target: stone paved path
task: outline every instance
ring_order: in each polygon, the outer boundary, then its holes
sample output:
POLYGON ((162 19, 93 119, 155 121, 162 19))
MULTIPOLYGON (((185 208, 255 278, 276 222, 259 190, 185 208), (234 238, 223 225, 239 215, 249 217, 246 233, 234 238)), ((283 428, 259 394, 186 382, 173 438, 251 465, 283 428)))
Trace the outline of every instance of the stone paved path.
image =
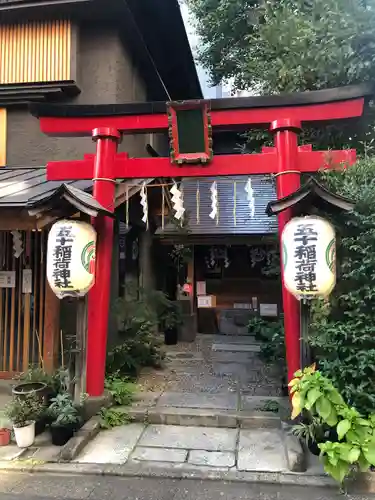
POLYGON ((198 427, 163 425, 147 425, 138 423, 125 426, 102 432, 87 446, 76 460, 77 463, 120 464, 132 465, 141 462, 145 465, 162 466, 169 465, 174 468, 189 468, 189 466, 199 466, 209 470, 228 471, 232 469, 240 471, 271 471, 278 472, 288 470, 282 440, 281 431, 276 429, 232 429, 212 427, 198 427))
POLYGON ((83 451, 77 459, 77 463, 95 463, 155 466, 183 469, 198 467, 202 469, 221 471, 267 471, 278 472, 285 471, 287 467, 279 419, 274 413, 266 413, 262 408, 270 401, 282 405, 286 403, 280 396, 280 377, 258 359, 259 345, 252 336, 244 338, 211 336, 201 335, 193 344, 179 344, 168 349, 165 370, 149 370, 142 375, 139 382, 142 391, 131 413, 139 422, 100 433, 83 451), (260 417, 254 420, 253 413, 260 417))

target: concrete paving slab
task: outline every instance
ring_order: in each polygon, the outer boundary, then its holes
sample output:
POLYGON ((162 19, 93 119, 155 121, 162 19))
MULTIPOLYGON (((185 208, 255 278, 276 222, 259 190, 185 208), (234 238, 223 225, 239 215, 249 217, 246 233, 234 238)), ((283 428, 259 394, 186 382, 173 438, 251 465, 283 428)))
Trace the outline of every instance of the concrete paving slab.
POLYGON ((198 449, 210 451, 234 451, 236 446, 238 431, 237 429, 232 429, 208 427, 179 426, 167 425, 149 425, 138 442, 138 446, 153 447, 185 449, 196 450, 198 449))
POLYGON ((203 466, 222 467, 226 467, 230 468, 235 466, 235 454, 231 452, 220 452, 210 451, 196 450, 192 450, 189 454, 188 463, 194 465, 203 466))
POLYGON ((251 430, 241 430, 239 439, 237 467, 239 471, 265 471, 278 472, 287 470, 286 458, 282 440, 282 436, 281 431, 275 430, 264 430, 255 429, 251 430))
POLYGON ((254 344, 255 345, 249 344, 228 344, 216 343, 212 345, 212 350, 215 351, 220 351, 241 352, 248 352, 259 353, 260 351, 260 345, 254 344))
POLYGON ((25 451, 25 449, 21 449, 16 446, 16 445, 11 444, 7 446, 1 446, 0 449, 0 461, 8 461, 13 460, 21 456, 25 451))
POLYGON ((83 463, 112 464, 121 464, 125 463, 144 430, 145 426, 139 423, 135 423, 118 427, 100 432, 84 449, 74 462, 83 463))
POLYGON ((131 460, 162 462, 181 463, 185 462, 188 454, 188 450, 180 449, 160 448, 156 448, 137 446, 134 450, 131 456, 131 460))
MULTIPOLYGON (((59 461, 61 451, 62 447, 58 446, 51 445, 49 446, 43 446, 39 448, 28 450, 31 452, 27 458, 34 460, 46 462, 55 462, 59 461)), ((22 459, 26 459, 26 456, 22 456, 22 459)))
POLYGON ((229 410, 237 408, 237 395, 233 393, 215 394, 198 393, 196 394, 192 393, 174 392, 165 392, 158 400, 156 407, 167 406, 186 408, 225 409, 229 410))

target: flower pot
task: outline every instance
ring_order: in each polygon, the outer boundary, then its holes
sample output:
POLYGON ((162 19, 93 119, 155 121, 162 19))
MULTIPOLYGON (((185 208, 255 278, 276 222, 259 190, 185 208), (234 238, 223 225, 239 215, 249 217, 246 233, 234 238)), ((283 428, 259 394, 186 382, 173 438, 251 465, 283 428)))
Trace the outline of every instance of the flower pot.
POLYGON ((34 442, 35 438, 35 422, 31 422, 26 425, 22 427, 18 427, 14 426, 14 432, 17 445, 20 448, 27 448, 31 446, 34 442))
POLYGON ((62 446, 64 445, 73 437, 74 433, 74 427, 73 425, 69 426, 63 426, 51 425, 50 429, 51 433, 52 440, 52 444, 58 446, 62 446))
POLYGON ((178 331, 177 327, 172 327, 174 328, 169 328, 164 330, 164 341, 165 345, 176 345, 178 341, 178 331))
POLYGON ((318 456, 319 456, 321 451, 320 450, 316 441, 309 439, 307 445, 309 450, 313 455, 318 456))
POLYGON ((45 383, 37 382, 25 382, 27 383, 22 383, 15 386, 12 390, 12 394, 16 397, 21 398, 34 393, 42 400, 46 402, 47 394, 49 389, 45 383))
POLYGON ((0 430, 0 446, 5 446, 9 445, 11 436, 11 433, 9 429, 3 428, 1 429, 0 430))
POLYGON ((37 436, 41 434, 45 431, 47 423, 47 418, 44 416, 37 420, 36 419, 35 426, 35 436, 37 436))

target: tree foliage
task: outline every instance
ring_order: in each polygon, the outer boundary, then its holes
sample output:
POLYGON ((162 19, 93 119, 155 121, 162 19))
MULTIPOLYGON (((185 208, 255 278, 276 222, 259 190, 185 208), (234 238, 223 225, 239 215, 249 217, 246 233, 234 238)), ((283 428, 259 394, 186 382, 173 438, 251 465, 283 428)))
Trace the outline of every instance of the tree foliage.
POLYGON ((262 1, 250 0, 188 0, 189 5, 197 20, 196 27, 202 41, 200 56, 202 63, 210 70, 213 83, 218 83, 224 79, 233 78, 236 88, 243 89, 258 90, 266 94, 320 89, 375 80, 375 68, 373 61, 375 50, 375 0, 266 0, 262 1))
MULTIPOLYGON (((373 62, 375 51, 375 0, 187 0, 196 20, 196 29, 201 38, 200 61, 209 70, 213 85, 225 80, 231 80, 237 89, 250 90, 258 94, 269 94, 315 90, 375 81, 375 66, 373 62)), ((361 124, 355 121, 305 130, 301 142, 310 142, 321 148, 340 148, 350 146, 362 150, 362 142, 372 140, 374 136, 375 111, 371 108, 361 124)), ((253 133, 248 143, 251 150, 257 149, 267 141, 267 133, 253 133)))

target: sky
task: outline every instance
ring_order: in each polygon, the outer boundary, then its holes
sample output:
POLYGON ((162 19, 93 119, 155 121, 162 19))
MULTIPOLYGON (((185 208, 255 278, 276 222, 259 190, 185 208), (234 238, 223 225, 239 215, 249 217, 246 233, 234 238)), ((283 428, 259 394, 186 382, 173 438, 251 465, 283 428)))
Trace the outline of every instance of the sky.
MULTIPOLYGON (((194 29, 193 23, 191 22, 191 18, 186 4, 180 4, 181 10, 182 15, 192 51, 194 56, 196 55, 196 51, 199 44, 199 38, 194 29)), ((206 71, 198 64, 196 64, 197 68, 198 75, 201 85, 203 94, 205 98, 213 98, 217 97, 216 88, 209 87, 209 77, 206 71)))

